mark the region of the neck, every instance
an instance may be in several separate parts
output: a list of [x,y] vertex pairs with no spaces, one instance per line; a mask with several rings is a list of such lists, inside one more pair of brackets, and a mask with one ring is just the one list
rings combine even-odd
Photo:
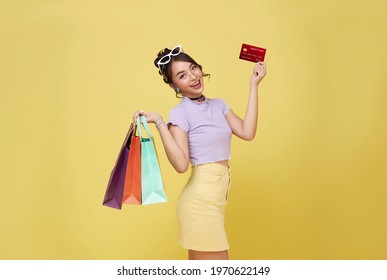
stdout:
[[190,100],[200,102],[200,101],[204,101],[205,100],[205,96],[203,95],[201,95],[201,96],[193,98],[189,98]]

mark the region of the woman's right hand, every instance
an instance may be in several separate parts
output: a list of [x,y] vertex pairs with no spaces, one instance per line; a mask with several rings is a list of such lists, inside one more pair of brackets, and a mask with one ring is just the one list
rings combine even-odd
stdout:
[[148,123],[154,123],[162,116],[159,113],[155,112],[146,112],[141,110],[137,110],[133,115],[133,120],[134,122],[138,115],[139,116],[145,116]]
[[[172,126],[170,129],[163,120],[160,114],[156,112],[145,112],[141,110],[137,110],[133,115],[134,120],[139,116],[145,116],[148,123],[149,122],[156,123],[156,128],[159,130],[161,139],[167,156],[169,161],[177,172],[182,173],[188,169],[189,165],[189,153],[187,133],[183,130],[177,126]],[[159,129],[162,127],[166,127],[168,128]]]

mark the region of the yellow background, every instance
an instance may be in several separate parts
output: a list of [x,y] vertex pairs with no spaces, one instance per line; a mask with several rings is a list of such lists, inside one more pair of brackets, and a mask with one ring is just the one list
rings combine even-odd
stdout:
[[387,259],[387,126],[387,22],[385,1],[307,1],[262,1],[256,0],[234,1],[98,1],[94,0],[52,1],[8,1],[0,3],[0,121],[1,129],[0,162],[0,259],[186,259],[186,252],[177,245],[176,200],[189,174],[177,175],[168,162],[156,130],[152,125],[169,202],[150,206],[126,206],[120,211],[101,206],[109,176],[134,111],[138,109],[159,111],[166,118],[170,109],[178,102],[172,90],[162,82],[152,62],[160,48],[181,44],[211,75],[205,90],[207,97],[222,97],[242,117],[245,110],[252,64],[238,59],[241,44],[246,43],[267,48],[268,75],[260,86],[259,125],[256,140],[247,142],[234,138],[232,144],[232,188],[226,223],[233,259]]

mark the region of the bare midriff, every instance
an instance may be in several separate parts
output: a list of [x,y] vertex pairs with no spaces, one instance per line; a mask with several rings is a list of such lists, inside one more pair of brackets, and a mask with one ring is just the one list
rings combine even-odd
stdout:
[[215,163],[220,164],[228,167],[229,165],[228,166],[229,161],[227,160],[222,160],[224,161],[219,161]]

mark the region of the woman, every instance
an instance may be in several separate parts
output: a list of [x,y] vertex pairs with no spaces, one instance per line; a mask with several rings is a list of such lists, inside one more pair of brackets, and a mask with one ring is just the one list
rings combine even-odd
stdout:
[[140,115],[146,116],[147,122],[155,123],[158,130],[168,159],[177,172],[182,173],[188,170],[190,161],[192,166],[192,173],[180,196],[177,207],[177,213],[180,229],[179,242],[182,247],[188,249],[188,259],[204,259],[227,260],[229,246],[224,226],[224,216],[230,182],[230,176],[228,162],[230,158],[230,145],[232,133],[243,140],[252,140],[256,134],[258,111],[258,85],[266,74],[266,66],[265,62],[259,62],[255,65],[250,78],[250,92],[245,116],[243,120],[236,115],[223,100],[208,98],[203,95],[204,87],[203,77],[209,76],[202,71],[202,66],[183,51],[180,45],[171,50],[166,48],[160,52],[154,62],[165,82],[176,92],[176,96],[181,95],[182,101],[170,111],[168,123],[165,122],[159,113],[138,111],[133,114],[134,118]]

